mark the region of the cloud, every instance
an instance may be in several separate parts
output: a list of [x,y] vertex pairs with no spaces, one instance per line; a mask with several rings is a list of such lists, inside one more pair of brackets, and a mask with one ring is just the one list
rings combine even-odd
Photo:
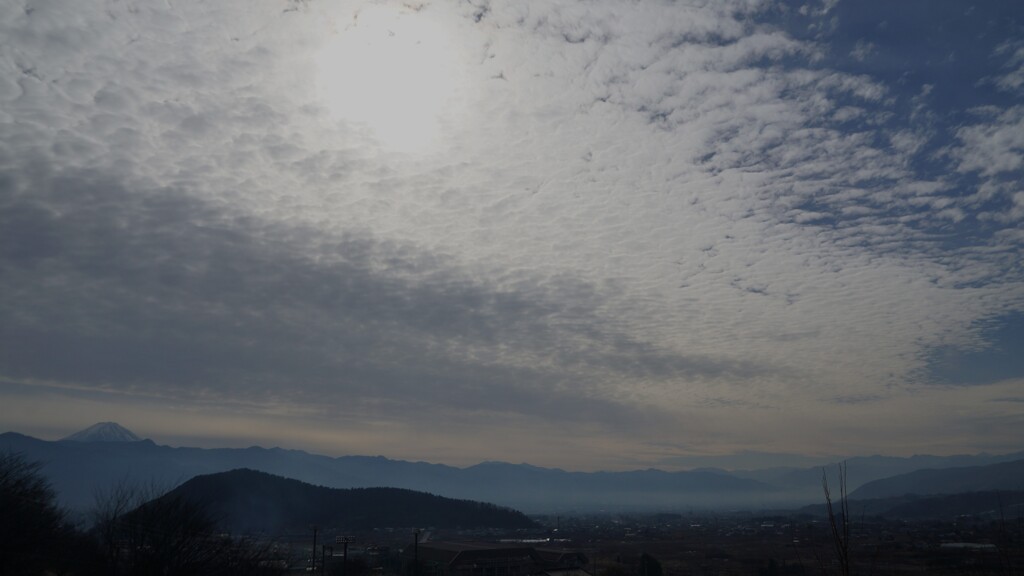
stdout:
[[1022,123],[1024,119],[1024,107],[1014,107],[1007,110],[978,110],[979,115],[989,121],[962,128],[956,134],[961,143],[955,153],[959,160],[958,170],[962,172],[978,172],[983,176],[990,178],[1005,173],[1019,173],[1024,163],[1024,137],[1020,136]]
[[1024,83],[1024,43],[1008,40],[995,47],[993,56],[1006,59],[1003,65],[1004,73],[993,78],[995,84],[1001,89],[1010,92],[1019,92]]
[[628,427],[630,411],[657,413],[599,389],[609,378],[670,380],[705,376],[747,378],[772,367],[669,352],[600,326],[602,297],[585,283],[568,279],[539,283],[524,274],[514,291],[470,276],[446,255],[424,253],[409,245],[346,232],[335,235],[235,215],[180,191],[129,189],[114,178],[86,171],[40,173],[30,180],[7,182],[3,189],[4,274],[10,299],[3,310],[6,376],[72,382],[131,393],[145,391],[221,402],[257,395],[298,404],[325,401],[359,410],[379,402],[408,404],[409,418],[443,409],[506,412],[573,420],[592,419]]
[[[817,453],[839,453],[843,430],[827,428],[830,418],[852,428],[877,399],[934,397],[937,381],[928,373],[936,350],[988,349],[999,344],[980,328],[1024,306],[1017,226],[1021,214],[1021,107],[1007,100],[1018,67],[1017,48],[1001,23],[981,40],[958,36],[946,59],[903,47],[932,45],[930,28],[893,18],[882,4],[857,17],[851,6],[827,1],[798,9],[777,2],[579,3],[522,1],[424,4],[419,10],[304,2],[284,5],[223,2],[215,5],[98,2],[4,7],[0,32],[11,39],[0,57],[0,375],[23,386],[236,406],[241,411],[408,424],[404,431],[447,442],[476,423],[562,434],[595,461],[613,461],[602,446],[657,459],[674,457],[653,446],[666,436],[733,454],[775,435]],[[342,39],[372,37],[377,48],[398,51],[420,36],[424,69],[430,53],[444,56],[420,81],[441,94],[432,146],[411,151],[389,145],[380,128],[337,110],[325,84],[343,90],[350,79],[328,65]],[[401,96],[365,101],[377,117],[400,117]],[[982,21],[1002,22],[998,6],[963,20],[963,30],[979,31]],[[431,35],[414,33],[419,22],[444,31],[444,51],[428,52]],[[880,412],[878,428],[928,438]],[[972,387],[976,406],[1001,393],[992,383]],[[942,5],[927,17],[943,23],[956,10]],[[812,447],[805,427],[822,430]]]

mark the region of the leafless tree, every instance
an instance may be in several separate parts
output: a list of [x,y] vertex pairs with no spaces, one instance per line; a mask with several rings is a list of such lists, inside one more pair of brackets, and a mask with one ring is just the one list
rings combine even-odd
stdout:
[[0,574],[27,574],[47,568],[47,541],[59,532],[64,515],[54,504],[54,492],[39,473],[40,464],[28,461],[18,454],[7,453],[0,455]]
[[236,540],[225,534],[218,534],[216,520],[200,505],[174,493],[153,496],[159,492],[152,488],[138,489],[122,483],[98,498],[94,519],[93,532],[105,556],[107,573],[111,576],[146,574],[176,575],[233,574],[270,574],[280,572],[270,561],[270,545]]
[[837,515],[833,502],[826,470],[822,469],[822,483],[826,504],[827,515],[834,547],[841,574],[845,576],[850,576],[850,558],[849,554],[850,536],[850,524],[849,503],[847,491],[847,471],[846,462],[838,464],[839,500],[838,504],[839,510]]
[[14,576],[23,575],[80,573],[82,566],[91,565],[91,547],[66,519],[65,513],[56,503],[55,494],[42,474],[40,463],[27,460],[21,454],[0,452],[0,574]]

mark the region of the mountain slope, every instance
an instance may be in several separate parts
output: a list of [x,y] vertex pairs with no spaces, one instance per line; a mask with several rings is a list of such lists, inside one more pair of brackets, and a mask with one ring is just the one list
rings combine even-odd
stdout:
[[984,466],[975,466],[940,469],[925,469],[867,483],[850,493],[850,498],[855,499],[883,498],[901,496],[907,494],[929,495],[1000,490],[1024,490],[1024,459]]
[[242,468],[248,468],[333,488],[350,488],[382,486],[423,491],[448,497],[491,502],[524,510],[541,512],[580,510],[734,506],[760,502],[775,489],[760,482],[709,472],[666,472],[657,470],[587,473],[491,462],[463,469],[439,464],[393,460],[382,457],[350,456],[336,458],[277,448],[210,449],[161,447],[150,440],[135,442],[49,442],[14,433],[0,434],[0,450],[19,452],[43,464],[42,470],[59,494],[60,502],[72,508],[87,509],[94,504],[96,493],[122,483],[168,489],[194,476]]
[[[1024,451],[1014,453],[994,455],[990,454],[958,455],[947,456],[917,455],[906,457],[875,456],[855,457],[845,460],[848,475],[847,484],[851,491],[870,482],[925,469],[945,469],[959,467],[982,466],[1024,459]],[[836,462],[828,465],[802,468],[786,467],[736,471],[730,472],[734,476],[756,480],[775,486],[780,489],[821,497],[822,471],[828,473],[831,485],[838,485]]]
[[[970,516],[998,521],[1019,518],[1024,510],[1024,491],[987,491],[925,496],[909,494],[897,497],[850,500],[849,505],[852,514],[858,518],[866,517],[879,517],[902,520],[951,520],[964,516]],[[816,504],[802,508],[801,512],[818,516],[826,516],[826,504]]]
[[[58,492],[61,504],[85,511],[95,504],[95,495],[120,483],[168,490],[194,476],[247,468],[333,488],[390,487],[423,491],[448,497],[491,502],[529,512],[559,512],[605,510],[647,510],[781,507],[794,506],[821,501],[821,468],[771,470],[745,473],[708,470],[669,472],[658,470],[583,473],[490,461],[466,468],[429,463],[393,460],[380,456],[345,456],[337,458],[278,448],[212,449],[163,447],[149,440],[134,442],[49,442],[11,432],[0,434],[0,451],[15,451],[43,464],[42,472]],[[848,460],[851,489],[890,470],[900,470],[926,462],[938,467],[945,463],[986,462],[1013,457],[980,455],[946,458],[933,456],[906,458],[867,457]]]
[[91,442],[136,442],[142,439],[127,429],[114,422],[102,422],[93,425],[83,430],[62,439],[62,441]]
[[247,469],[239,469],[215,474],[199,476],[186,482],[161,498],[182,497],[203,507],[219,520],[222,528],[237,533],[281,533],[314,525],[345,530],[434,525],[440,528],[533,528],[536,524],[520,512],[486,503],[452,499],[404,489],[382,488],[334,489]]

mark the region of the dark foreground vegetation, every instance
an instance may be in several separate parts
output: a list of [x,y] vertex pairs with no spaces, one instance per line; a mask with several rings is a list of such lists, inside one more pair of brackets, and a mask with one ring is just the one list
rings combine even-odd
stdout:
[[39,473],[39,466],[16,455],[0,453],[0,576],[36,575],[214,575],[269,575],[282,573],[270,544],[231,538],[217,532],[215,520],[199,507],[181,498],[149,499],[144,491],[119,487],[100,498],[89,529],[82,529],[71,523],[55,503],[55,495]]
[[[994,502],[994,508],[944,516],[937,514],[906,518],[873,514],[864,506],[846,498],[844,485],[834,486],[828,502],[832,510],[769,514],[744,512],[717,513],[697,512],[637,515],[605,514],[535,518],[529,525],[488,528],[464,526],[423,530],[375,527],[362,521],[345,526],[296,526],[293,534],[234,536],[223,531],[224,518],[186,495],[198,486],[216,500],[220,478],[202,480],[189,488],[163,494],[120,486],[100,496],[90,517],[73,524],[55,503],[53,492],[39,473],[39,467],[18,455],[0,455],[0,576],[41,575],[259,575],[308,573],[353,576],[447,576],[443,566],[429,564],[415,546],[426,541],[473,541],[499,547],[531,546],[578,551],[587,560],[575,576],[800,575],[908,575],[913,574],[1024,575],[1024,516],[1019,493],[949,499],[960,510],[965,501]],[[281,479],[244,473],[241,478],[251,485],[277,486]],[[513,576],[497,567],[491,572],[467,573],[462,576]],[[270,495],[261,488],[254,493],[259,499]],[[289,490],[306,490],[289,484]]]
[[[330,489],[247,469],[196,477],[165,493],[157,489],[118,485],[100,495],[89,517],[74,522],[56,505],[54,492],[40,473],[40,466],[20,456],[0,453],[0,576],[48,574],[87,575],[270,575],[311,568],[317,555],[324,557],[342,535],[359,533],[397,543],[396,547],[384,547],[392,557],[373,559],[378,573],[401,574],[400,547],[411,537],[410,526],[435,526],[454,529],[537,530],[538,524],[517,511],[485,503],[445,498],[414,491],[388,488]],[[346,576],[359,576],[359,567],[368,565],[354,560]],[[321,569],[328,562],[321,557]]]

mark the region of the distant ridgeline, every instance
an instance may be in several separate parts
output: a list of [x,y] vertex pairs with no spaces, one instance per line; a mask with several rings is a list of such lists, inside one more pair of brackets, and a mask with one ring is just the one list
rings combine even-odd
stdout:
[[[96,496],[120,484],[168,489],[198,475],[242,469],[256,470],[318,486],[342,489],[388,487],[506,506],[530,513],[625,511],[796,508],[822,501],[822,472],[835,479],[835,466],[781,467],[752,470],[703,469],[671,472],[654,469],[613,472],[577,472],[519,464],[487,462],[463,468],[434,463],[393,460],[380,456],[351,456],[331,457],[294,450],[256,447],[208,449],[164,446],[139,437],[115,423],[106,421],[59,441],[46,441],[13,432],[0,433],[0,452],[14,452],[42,465],[41,472],[57,492],[59,504],[84,513],[96,506]],[[872,456],[847,459],[848,485],[852,499],[899,497],[911,492],[922,495],[1021,490],[1024,476],[1024,452],[1006,454],[894,457]],[[388,508],[384,502],[372,511],[377,516]],[[349,521],[355,522],[359,515],[353,512]]]
[[[917,521],[922,520],[944,520],[966,516],[977,518],[987,518],[993,521],[1012,519],[1016,522],[1024,510],[1024,491],[997,491],[993,490],[924,496],[911,494],[895,497],[860,499],[850,499],[850,508],[860,517],[877,517],[895,520]],[[817,516],[823,516],[827,513],[825,504],[817,504],[801,508],[801,512]]]
[[391,488],[364,488],[342,489],[328,488],[249,469],[240,469],[195,477],[160,498],[183,498],[200,506],[220,522],[222,528],[233,533],[278,533],[292,529],[305,530],[311,524],[344,530],[359,530],[394,527],[431,526],[442,528],[503,528],[508,529],[537,527],[534,522],[518,511],[480,502],[447,498],[410,490]]

